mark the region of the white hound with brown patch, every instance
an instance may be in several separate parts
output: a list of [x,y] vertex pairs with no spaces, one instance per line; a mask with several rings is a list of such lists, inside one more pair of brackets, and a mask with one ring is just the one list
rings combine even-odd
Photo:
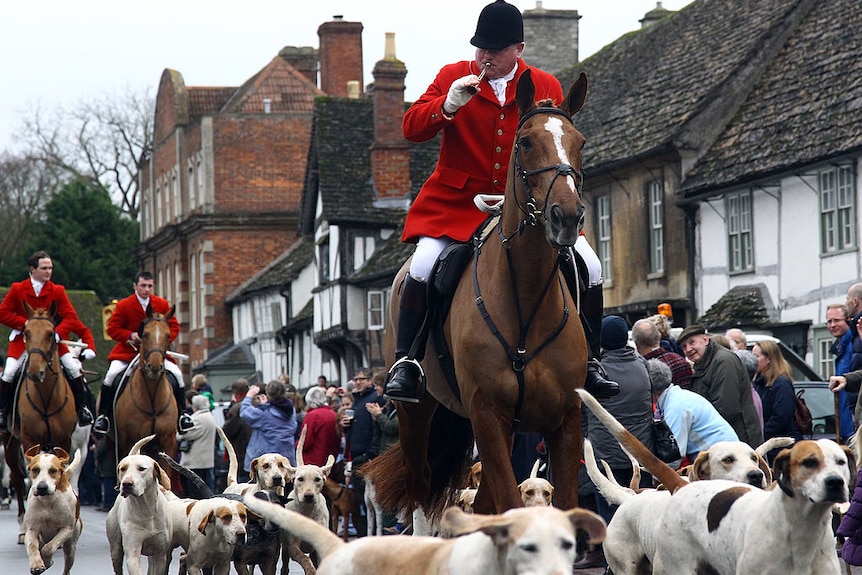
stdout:
[[604,538],[605,524],[599,516],[587,510],[576,508],[565,512],[550,506],[512,509],[500,515],[470,515],[453,506],[446,510],[441,521],[441,528],[455,537],[451,539],[431,537],[365,537],[346,543],[316,522],[296,513],[246,495],[244,499],[249,509],[269,518],[297,537],[310,543],[322,557],[317,575],[416,575],[456,573],[460,575],[558,575],[570,572],[576,557],[575,542],[575,528],[588,531],[591,541],[598,542]]
[[64,575],[68,575],[74,563],[77,543],[82,529],[79,501],[71,485],[71,477],[81,460],[81,452],[77,449],[70,464],[68,452],[60,448],[55,448],[53,453],[41,453],[39,445],[35,445],[26,452],[27,472],[31,481],[23,521],[25,540],[31,574],[38,575],[53,565],[53,554],[61,547],[64,553]]
[[541,461],[537,459],[532,468],[530,476],[526,479],[518,486],[522,501],[525,507],[540,506],[551,506],[553,497],[554,488],[550,482],[543,478],[538,477],[538,471]]

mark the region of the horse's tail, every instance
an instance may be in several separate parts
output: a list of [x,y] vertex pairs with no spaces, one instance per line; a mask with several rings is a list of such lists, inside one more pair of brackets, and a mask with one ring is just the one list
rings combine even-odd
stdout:
[[679,475],[669,466],[653,454],[590,394],[586,390],[579,388],[575,390],[590,410],[626,450],[636,458],[641,465],[663,484],[665,488],[672,492],[689,483]]
[[470,421],[441,406],[436,409],[431,422],[428,450],[428,463],[431,469],[428,493],[410,493],[405,473],[408,464],[399,441],[383,453],[362,466],[358,473],[374,482],[378,501],[382,507],[410,513],[419,505],[430,519],[439,519],[445,507],[453,505],[456,491],[462,487],[466,469],[472,457],[473,437]]
[[238,465],[235,450],[230,441],[224,432],[221,426],[216,426],[216,429],[223,443],[229,459],[229,467],[226,481],[226,485],[230,486],[237,483],[237,479]]

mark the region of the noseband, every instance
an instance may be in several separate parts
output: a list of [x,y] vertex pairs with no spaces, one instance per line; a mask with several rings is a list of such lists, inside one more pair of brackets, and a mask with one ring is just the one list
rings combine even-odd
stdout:
[[[517,204],[520,211],[526,215],[519,226],[519,233],[528,225],[535,227],[540,220],[544,223],[547,219],[545,213],[548,204],[547,197],[557,179],[561,176],[566,177],[570,176],[574,179],[578,197],[581,198],[584,179],[583,170],[577,170],[569,164],[554,164],[527,171],[523,169],[521,159],[521,152],[518,140],[518,133],[527,119],[539,114],[562,116],[574,127],[574,124],[570,116],[561,109],[553,107],[539,107],[528,111],[520,118],[514,141],[514,152],[513,175],[518,175],[528,197],[527,205],[523,207],[515,194]],[[556,171],[548,187],[545,204],[539,210],[537,201],[528,182],[528,177],[549,171]]]

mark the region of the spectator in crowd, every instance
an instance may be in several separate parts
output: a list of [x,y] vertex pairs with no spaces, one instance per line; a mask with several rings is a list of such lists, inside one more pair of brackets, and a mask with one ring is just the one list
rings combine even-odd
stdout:
[[745,332],[739,328],[731,328],[726,331],[725,335],[731,343],[731,350],[747,350],[747,340]]
[[317,381],[317,386],[322,388],[325,390],[327,389],[328,385],[327,377],[326,376],[322,374],[318,376]]
[[[848,310],[846,304],[829,304],[826,311],[826,328],[835,339],[828,352],[835,356],[834,375],[842,375],[850,371],[852,359],[852,347],[853,333],[848,323]],[[853,419],[853,413],[857,400],[858,392],[849,392],[845,389],[838,391],[839,397],[839,414],[840,436],[842,441],[846,441],[855,431],[855,425]]]
[[[373,418],[374,424],[374,432],[375,452],[379,454],[398,442],[399,436],[398,419],[396,405],[392,400],[384,400],[382,407],[378,402],[370,402],[366,404],[366,408]],[[374,386],[378,394],[379,398],[383,398],[386,371],[376,371],[373,377]]]
[[737,441],[738,437],[728,422],[721,416],[707,399],[700,395],[681,388],[672,382],[672,373],[670,367],[659,359],[649,359],[647,363],[652,395],[657,406],[674,435],[680,449],[681,457],[686,456],[692,463],[699,452],[707,449],[712,445],[720,441]]
[[[209,398],[202,394],[198,394],[192,398],[192,404],[193,412],[191,416],[194,426],[190,429],[177,433],[177,440],[181,443],[180,454],[180,464],[190,469],[200,477],[212,491],[215,491],[214,457],[215,453],[216,424],[210,410]],[[204,496],[192,482],[182,475],[181,479],[185,493],[190,497],[198,499]]]
[[664,349],[682,356],[684,355],[682,350],[677,341],[671,334],[672,319],[662,313],[658,313],[646,318],[656,326],[660,334],[660,346]]
[[[757,374],[754,380],[754,387],[761,397],[763,405],[764,429],[763,427],[764,439],[789,436],[797,440],[802,439],[802,435],[795,424],[796,401],[791,368],[784,358],[777,344],[769,339],[756,343],[752,351],[758,361]],[[768,453],[768,459],[771,463],[778,450]]]
[[720,334],[710,334],[710,340],[725,348],[729,350],[734,350],[735,346],[732,344],[731,340],[724,335]]
[[763,435],[751,395],[751,384],[746,370],[739,358],[730,350],[711,341],[705,327],[698,325],[691,325],[684,329],[678,340],[687,358],[694,363],[694,372],[692,378],[692,390],[707,398],[721,415],[728,421],[740,440],[756,448],[763,442]]
[[209,384],[206,375],[201,373],[193,376],[192,379],[192,389],[200,394],[206,396],[210,405],[210,412],[214,408],[215,402],[213,389]]
[[732,350],[740,359],[747,371],[752,391],[752,397],[760,423],[761,431],[764,423],[763,414],[762,401],[759,394],[754,388],[753,383],[755,377],[757,373],[757,359],[752,352],[747,350]]
[[261,395],[259,386],[251,385],[246,395],[241,402],[240,417],[250,425],[252,432],[247,448],[243,468],[249,474],[251,461],[264,453],[278,453],[288,458],[292,465],[296,466],[295,447],[295,438],[297,426],[294,404],[286,397],[286,385],[277,379],[266,384],[266,393]]
[[301,426],[306,429],[306,435],[302,450],[304,463],[324,466],[329,455],[337,456],[341,447],[341,440],[336,423],[336,412],[331,409],[326,399],[326,394],[323,388],[316,386],[311,388],[306,392],[305,399],[308,410]]
[[249,384],[245,378],[239,378],[231,384],[232,399],[229,406],[225,411],[225,419],[222,428],[224,432],[234,449],[240,469],[237,470],[237,481],[241,483],[249,481],[248,473],[243,468],[247,447],[251,437],[252,427],[240,417],[240,411],[242,402],[249,390]]
[[655,323],[648,319],[642,319],[635,322],[632,328],[632,337],[638,353],[645,359],[658,359],[667,364],[671,370],[674,384],[684,389],[690,389],[693,371],[688,361],[681,355],[667,350],[660,345],[661,335]]
[[[646,361],[628,346],[628,326],[622,317],[610,315],[603,319],[601,333],[601,364],[609,379],[619,383],[620,393],[614,397],[598,399],[602,404],[620,423],[649,449],[654,450],[652,428],[653,412],[649,377],[646,367]],[[610,466],[614,476],[622,485],[628,485],[632,477],[631,463],[617,441],[590,410],[583,406],[582,424],[585,430],[584,436],[591,441],[597,460],[605,460]],[[604,556],[600,547],[596,547],[575,564],[576,570],[605,565]],[[595,496],[598,513],[608,523],[611,519],[616,509],[597,491]],[[641,480],[641,487],[652,486],[652,477],[645,473]]]
[[352,466],[351,486],[354,490],[354,497],[360,504],[362,511],[358,520],[354,522],[358,538],[366,535],[367,527],[364,494],[365,483],[356,472],[364,464],[377,455],[374,449],[374,422],[370,411],[366,406],[370,403],[382,404],[383,398],[379,397],[373,385],[369,368],[361,367],[355,371],[353,379],[354,386],[353,393],[353,418],[346,413],[342,414],[340,423],[344,432]]

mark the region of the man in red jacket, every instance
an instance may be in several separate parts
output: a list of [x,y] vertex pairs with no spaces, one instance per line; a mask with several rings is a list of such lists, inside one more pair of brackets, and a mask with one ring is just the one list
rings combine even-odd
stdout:
[[[111,362],[100,391],[99,414],[93,426],[93,431],[105,435],[110,427],[110,418],[113,414],[115,388],[114,383],[117,377],[124,373],[129,363],[137,356],[140,343],[139,327],[146,318],[148,305],[156,313],[167,314],[172,308],[167,300],[153,294],[154,286],[154,275],[147,271],[137,273],[133,286],[134,293],[118,302],[108,321],[107,331],[109,336],[117,342],[108,357]],[[165,365],[179,409],[179,430],[187,430],[194,425],[189,415],[185,413],[185,393],[182,373],[177,365],[169,357]],[[171,342],[175,340],[180,330],[180,325],[174,314],[169,321]]]
[[[0,323],[12,329],[5,367],[0,383],[0,429],[6,429],[17,374],[22,364],[22,356],[26,349],[23,331],[28,318],[24,305],[25,300],[32,308],[49,308],[54,302],[57,306],[56,315],[60,320],[56,327],[56,333],[61,340],[68,340],[73,332],[88,346],[81,354],[82,359],[92,359],[95,355],[95,344],[91,331],[80,320],[65,291],[64,286],[52,282],[53,264],[50,255],[43,251],[37,251],[28,259],[30,275],[28,279],[13,284],[0,305]],[[92,415],[87,405],[87,390],[80,364],[69,351],[67,346],[61,343],[57,345],[61,362],[69,376],[78,414],[78,423],[83,426],[92,423]]]
[[[508,165],[519,120],[519,112],[515,99],[516,86],[521,75],[529,68],[537,100],[549,99],[560,105],[564,96],[559,80],[551,74],[527,65],[520,57],[524,49],[522,15],[516,7],[501,0],[496,0],[482,9],[471,44],[476,47],[475,59],[444,65],[426,91],[405,113],[402,129],[405,138],[412,142],[424,142],[443,132],[437,166],[410,207],[401,241],[417,244],[401,296],[395,359],[385,389],[387,398],[416,403],[422,396],[420,357],[409,357],[409,352],[422,326],[427,310],[426,287],[433,265],[444,248],[451,242],[467,242],[487,215],[474,206],[473,199],[476,194],[505,194]],[[597,360],[603,309],[600,265],[591,266],[590,261],[599,261],[583,236],[576,245],[577,255],[592,254],[586,261],[590,287],[581,296],[581,318],[584,323],[591,354],[585,386],[595,397],[609,397],[620,392],[617,383],[604,380]]]

